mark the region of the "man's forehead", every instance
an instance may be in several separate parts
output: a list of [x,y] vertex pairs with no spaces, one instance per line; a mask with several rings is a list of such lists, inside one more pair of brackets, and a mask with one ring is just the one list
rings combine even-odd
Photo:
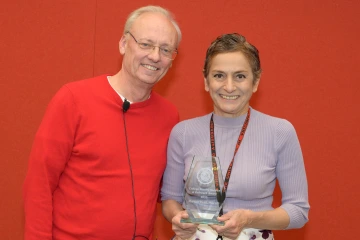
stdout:
[[162,38],[172,42],[176,42],[177,34],[175,27],[167,17],[161,13],[153,12],[148,12],[141,15],[136,19],[131,27],[131,32],[137,34],[139,38],[144,38],[150,40],[156,40],[151,38],[157,37],[156,39]]
[[170,21],[166,16],[161,13],[153,12],[142,13],[134,22],[133,24],[134,28],[136,25],[155,25],[153,26],[159,25],[164,26],[168,25],[172,25]]

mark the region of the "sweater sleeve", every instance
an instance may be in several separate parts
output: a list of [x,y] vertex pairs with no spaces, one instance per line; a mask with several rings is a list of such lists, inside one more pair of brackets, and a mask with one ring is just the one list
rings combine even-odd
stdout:
[[183,201],[184,181],[183,179],[185,170],[184,157],[184,151],[183,153],[184,145],[185,125],[183,122],[178,124],[172,129],[169,140],[167,151],[167,163],[163,178],[163,183],[161,191],[161,200],[175,200],[181,204]]
[[281,207],[287,212],[290,218],[290,222],[287,229],[300,228],[305,225],[308,220],[309,203],[308,202],[308,189],[305,169],[300,145],[294,127],[287,121],[281,123],[278,129],[276,142],[276,148],[278,152],[278,160],[276,169],[276,173],[282,193],[282,203]]
[[52,217],[53,205],[52,199],[53,194],[58,185],[59,179],[71,154],[74,143],[74,137],[79,118],[79,114],[72,95],[68,88],[65,86],[58,91],[49,104],[39,128],[35,136],[28,164],[28,169],[23,188],[23,194],[25,214],[25,240],[52,240],[52,235],[53,215]]

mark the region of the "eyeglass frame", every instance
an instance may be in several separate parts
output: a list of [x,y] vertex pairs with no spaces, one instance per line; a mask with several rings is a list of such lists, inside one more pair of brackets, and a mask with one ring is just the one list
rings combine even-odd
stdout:
[[[161,56],[163,56],[168,59],[174,60],[176,57],[178,53],[178,51],[175,47],[175,49],[169,48],[171,49],[166,49],[162,47],[154,45],[150,43],[140,42],[136,39],[130,31],[126,31],[125,34],[127,33],[132,37],[139,47],[140,48],[144,50],[153,50],[157,47],[158,47],[160,51],[159,51]],[[169,56],[164,55],[164,54],[163,50],[167,50],[167,51],[171,52],[171,55]],[[145,46],[146,45],[148,46]]]

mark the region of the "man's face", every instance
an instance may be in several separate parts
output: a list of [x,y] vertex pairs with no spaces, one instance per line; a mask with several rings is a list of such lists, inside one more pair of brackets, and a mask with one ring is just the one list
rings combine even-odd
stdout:
[[171,22],[163,15],[159,13],[144,13],[138,17],[133,24],[130,31],[134,38],[130,34],[125,34],[120,41],[120,53],[124,55],[122,66],[125,73],[134,84],[140,87],[151,87],[164,76],[172,64],[172,60],[161,55],[158,47],[152,50],[147,50],[141,49],[134,39],[135,38],[138,42],[148,43],[155,46],[166,47],[174,49],[177,47],[177,33],[175,28]]

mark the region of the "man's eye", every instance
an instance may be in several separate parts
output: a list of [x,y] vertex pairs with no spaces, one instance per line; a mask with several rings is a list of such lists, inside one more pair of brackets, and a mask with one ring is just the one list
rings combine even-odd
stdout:
[[147,43],[139,43],[139,46],[142,48],[150,48],[153,46]]
[[170,53],[172,51],[169,49],[165,48],[161,48],[161,51],[166,54]]
[[221,74],[214,74],[213,77],[216,78],[222,78],[224,76]]

